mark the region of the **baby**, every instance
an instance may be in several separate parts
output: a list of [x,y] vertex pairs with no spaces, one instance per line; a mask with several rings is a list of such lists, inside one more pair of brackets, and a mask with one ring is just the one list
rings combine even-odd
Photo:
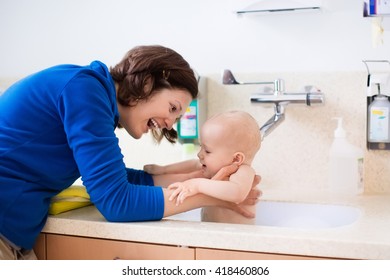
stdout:
[[[256,172],[251,166],[253,159],[260,148],[261,142],[260,129],[255,119],[249,114],[243,111],[230,111],[223,113],[217,114],[206,121],[202,127],[200,133],[200,143],[201,148],[198,154],[199,159],[189,160],[164,166],[154,165],[145,165],[144,170],[151,174],[156,174],[188,173],[202,170],[204,178],[196,178],[171,184],[168,188],[174,190],[169,200],[176,200],[177,204],[184,202],[187,197],[200,193],[223,200],[238,203],[242,202],[246,197],[251,189]],[[202,221],[232,223],[253,224],[255,219],[248,219],[228,209],[216,207],[206,207],[202,209]],[[232,164],[238,164],[238,170],[234,173],[225,181],[210,180],[222,167],[227,166]],[[246,208],[255,214],[255,205],[247,205]]]

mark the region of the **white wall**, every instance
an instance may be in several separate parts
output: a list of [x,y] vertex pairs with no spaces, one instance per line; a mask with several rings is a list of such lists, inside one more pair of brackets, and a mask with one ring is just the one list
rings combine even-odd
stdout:
[[[0,77],[13,77],[23,75],[57,63],[74,63],[85,64],[97,58],[111,65],[115,64],[129,48],[141,44],[161,44],[175,49],[181,53],[200,74],[218,73],[226,67],[243,72],[272,71],[337,71],[364,70],[361,59],[389,59],[389,27],[384,34],[384,44],[373,49],[371,37],[371,19],[361,17],[363,0],[323,0],[324,10],[320,13],[310,13],[247,17],[238,17],[232,12],[256,1],[249,0],[196,0],[190,1],[174,0],[35,0],[0,0]],[[388,26],[390,18],[385,18],[384,26]]]

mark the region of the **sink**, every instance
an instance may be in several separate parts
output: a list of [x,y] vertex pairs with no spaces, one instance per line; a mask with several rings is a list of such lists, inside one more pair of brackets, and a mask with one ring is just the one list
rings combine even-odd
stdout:
[[[261,201],[257,204],[255,224],[260,226],[283,227],[305,229],[319,229],[334,228],[349,225],[355,222],[360,217],[361,213],[360,209],[350,206],[330,204],[305,203],[273,201]],[[201,221],[201,209],[196,209],[187,212],[171,216],[167,219],[173,220],[192,221]]]

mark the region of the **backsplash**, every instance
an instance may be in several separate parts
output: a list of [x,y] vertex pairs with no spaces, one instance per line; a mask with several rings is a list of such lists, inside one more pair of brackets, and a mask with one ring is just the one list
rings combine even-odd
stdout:
[[[320,89],[325,95],[325,105],[309,107],[302,105],[287,105],[285,112],[285,120],[269,135],[264,139],[261,149],[254,161],[253,166],[262,177],[262,186],[273,188],[285,188],[289,191],[300,188],[315,190],[323,190],[327,187],[328,161],[328,153],[333,137],[333,132],[336,127],[336,122],[331,117],[342,117],[348,140],[355,145],[360,146],[365,152],[365,193],[383,192],[390,193],[390,151],[366,150],[366,72],[332,72],[264,73],[234,73],[238,81],[272,81],[276,78],[285,79],[285,92],[298,92],[306,85],[313,85]],[[253,85],[222,85],[220,74],[207,75],[208,101],[208,116],[223,111],[237,109],[248,111],[256,118],[261,127],[273,114],[273,108],[251,103],[250,98],[251,94],[256,93],[260,86]],[[164,164],[182,160],[182,154],[181,144],[172,145],[166,142],[156,145],[152,140],[151,136],[147,135],[140,140],[135,140],[128,136],[124,130],[116,130],[125,159],[126,165],[133,168],[141,168],[148,163]],[[0,80],[0,88],[4,89],[17,79]]]
[[[244,74],[234,73],[238,81],[272,81],[277,78],[285,79],[285,92],[301,92],[304,85],[314,85],[325,94],[325,104],[321,106],[287,105],[285,112],[285,120],[269,135],[264,139],[261,149],[254,161],[254,167],[262,177],[262,184],[268,187],[277,187],[289,189],[300,188],[305,188],[313,190],[322,190],[327,187],[328,161],[328,154],[337,122],[332,117],[342,117],[348,140],[365,151],[365,193],[380,192],[390,192],[390,151],[366,150],[366,84],[367,76],[366,72],[318,72],[312,73],[300,72],[298,73],[272,73]],[[259,86],[253,85],[222,85],[220,75],[209,76],[208,85],[208,114],[212,115],[218,112],[233,109],[239,109],[248,111],[257,119],[260,126],[264,124],[274,113],[272,106],[266,107],[262,104],[254,104],[250,102],[250,95],[259,90]]]

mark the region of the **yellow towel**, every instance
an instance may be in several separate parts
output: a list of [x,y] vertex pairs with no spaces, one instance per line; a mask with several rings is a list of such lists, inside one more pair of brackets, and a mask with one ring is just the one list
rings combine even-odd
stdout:
[[68,188],[64,190],[52,198],[49,210],[49,214],[54,215],[60,214],[60,213],[90,205],[92,205],[89,195],[86,190],[85,186],[73,185]]

